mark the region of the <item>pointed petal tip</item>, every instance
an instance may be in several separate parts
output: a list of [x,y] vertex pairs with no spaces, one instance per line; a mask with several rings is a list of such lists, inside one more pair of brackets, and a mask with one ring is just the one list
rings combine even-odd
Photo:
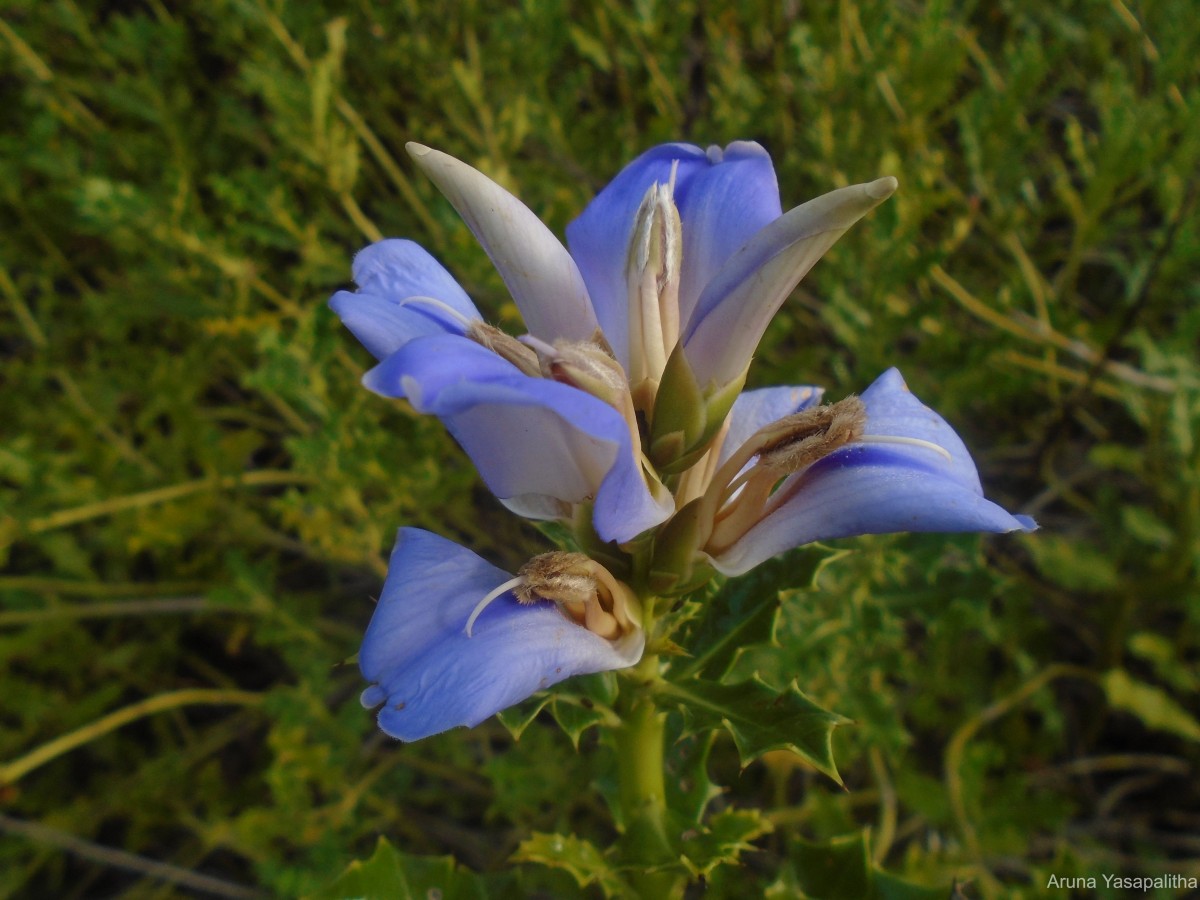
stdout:
[[865,189],[868,195],[874,200],[881,201],[891,196],[898,188],[899,184],[897,179],[892,176],[885,176],[865,185]]
[[410,141],[405,144],[405,149],[414,160],[418,160],[432,152],[432,148],[414,141]]

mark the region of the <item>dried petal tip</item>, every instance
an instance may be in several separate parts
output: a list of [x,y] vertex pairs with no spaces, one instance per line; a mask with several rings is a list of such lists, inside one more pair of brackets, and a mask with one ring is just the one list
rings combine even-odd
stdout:
[[873,199],[881,201],[891,196],[898,188],[898,180],[892,176],[885,176],[864,186],[867,195]]

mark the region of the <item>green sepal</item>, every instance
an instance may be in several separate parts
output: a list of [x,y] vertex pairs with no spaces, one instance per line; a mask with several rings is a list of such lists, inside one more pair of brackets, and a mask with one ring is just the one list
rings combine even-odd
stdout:
[[309,896],[307,900],[420,900],[436,895],[446,900],[484,900],[489,897],[515,898],[519,895],[513,877],[486,878],[458,866],[452,857],[420,857],[401,853],[384,838],[380,838],[373,854],[367,861],[353,861],[333,883]]
[[563,870],[569,873],[581,888],[597,883],[606,897],[629,897],[629,889],[603,854],[592,843],[580,838],[555,834],[534,833],[531,837],[523,841],[512,858],[513,862],[534,863]]
[[672,517],[655,540],[653,557],[650,564],[649,585],[652,591],[661,596],[683,593],[682,587],[693,580],[693,573],[698,561],[697,548],[707,540],[712,524],[702,519],[703,505],[698,497],[686,505]]
[[866,831],[821,843],[813,843],[797,840],[790,845],[789,852],[792,872],[767,891],[767,897],[801,897],[813,900],[944,900],[955,895],[952,887],[933,888],[917,885],[887,873],[875,866],[871,859],[869,835]]
[[655,397],[649,442],[649,457],[659,472],[670,472],[670,466],[697,444],[706,425],[705,398],[680,343],[676,345],[667,362]]
[[[654,420],[650,426],[650,460],[661,475],[671,475],[686,471],[693,466],[708,449],[708,444],[720,429],[746,383],[746,370],[721,388],[707,392],[701,390],[681,349],[677,347],[672,354],[654,403]],[[678,355],[678,388],[671,388],[675,396],[682,396],[684,400],[672,400],[672,394],[664,395],[668,372]],[[680,402],[696,403],[695,409],[678,410],[675,405]]]
[[850,721],[815,704],[793,685],[779,693],[758,679],[754,679],[732,685],[691,678],[683,683],[666,683],[659,690],[677,702],[684,716],[686,734],[721,728],[730,734],[736,744],[743,768],[770,750],[787,750],[841,785],[832,752],[831,740],[834,729]]

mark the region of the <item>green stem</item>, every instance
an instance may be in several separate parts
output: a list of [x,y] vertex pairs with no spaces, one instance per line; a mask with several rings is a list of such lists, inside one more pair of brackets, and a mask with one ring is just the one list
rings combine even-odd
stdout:
[[623,858],[633,865],[628,878],[638,897],[666,900],[683,896],[684,878],[678,869],[678,855],[672,846],[666,819],[667,812],[664,775],[664,736],[665,714],[657,709],[654,686],[660,677],[658,655],[646,654],[634,670],[633,677],[623,683],[618,705],[622,723],[616,732],[619,776],[619,793],[625,828],[622,838]]

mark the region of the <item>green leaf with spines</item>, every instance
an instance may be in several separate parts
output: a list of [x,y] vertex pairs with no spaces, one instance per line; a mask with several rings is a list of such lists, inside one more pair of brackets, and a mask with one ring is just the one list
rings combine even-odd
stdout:
[[485,900],[490,897],[518,897],[513,879],[506,877],[494,880],[493,890],[489,890],[488,880],[457,865],[453,857],[421,857],[402,853],[381,837],[372,856],[367,861],[355,861],[330,885],[309,896],[307,900],[422,900],[435,895],[445,900]]
[[499,712],[496,717],[509,732],[515,741],[519,741],[523,733],[532,723],[544,708],[552,702],[554,696],[549,693],[540,693],[517,705]]
[[570,835],[534,833],[531,837],[523,841],[512,858],[514,862],[536,863],[568,872],[582,888],[594,883],[599,885],[606,897],[622,897],[629,896],[628,888],[612,866],[597,847],[589,841]]
[[742,853],[753,850],[751,842],[772,830],[770,822],[757,810],[737,810],[729,809],[721,812],[712,817],[704,828],[684,832],[681,841],[681,861],[693,877],[707,877],[717,866],[738,864]]
[[769,897],[800,897],[812,900],[949,900],[956,895],[954,887],[932,888],[914,884],[885,872],[874,864],[871,857],[869,833],[865,831],[822,843],[811,843],[798,839],[788,848],[792,871],[767,893]]
[[694,678],[683,683],[666,683],[661,692],[678,703],[684,715],[686,734],[723,728],[735,741],[743,767],[770,750],[789,750],[821,772],[841,784],[832,753],[831,740],[833,729],[850,721],[819,706],[804,695],[793,685],[780,693],[755,678],[732,686]]
[[555,691],[549,711],[578,750],[580,738],[587,729],[603,724],[615,727],[621,722],[612,708],[616,695],[615,675],[610,672],[573,678],[560,690]]
[[1125,669],[1111,669],[1103,676],[1102,683],[1109,706],[1138,717],[1147,727],[1171,733],[1192,741],[1200,741],[1200,723],[1165,691],[1158,687],[1133,679]]
[[821,546],[808,546],[767,562],[747,576],[726,583],[723,589],[707,603],[708,615],[699,619],[684,643],[692,650],[693,658],[681,670],[680,677],[702,676],[716,680],[722,679],[732,666],[743,648],[757,644],[775,643],[775,627],[781,596],[781,589],[803,589],[811,586],[822,566],[841,553]]
[[706,733],[682,736],[668,746],[664,763],[667,807],[681,832],[698,827],[702,822],[709,803],[723,791],[709,779],[707,765],[710,751],[716,732],[710,731]]

